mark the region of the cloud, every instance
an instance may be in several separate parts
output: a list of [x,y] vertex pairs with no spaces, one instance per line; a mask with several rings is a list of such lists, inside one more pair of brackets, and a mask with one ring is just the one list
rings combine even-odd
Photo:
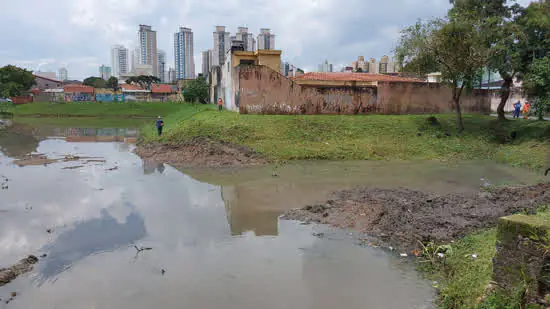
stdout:
[[[348,64],[359,55],[378,58],[392,52],[400,29],[413,23],[418,19],[426,19],[443,16],[450,5],[447,0],[394,0],[390,1],[364,0],[276,0],[78,0],[59,0],[46,2],[38,0],[7,1],[0,12],[0,27],[11,30],[3,34],[0,55],[0,65],[11,63],[33,69],[41,63],[40,59],[52,59],[40,66],[41,70],[55,70],[67,64],[70,78],[83,78],[97,73],[97,65],[110,63],[110,47],[114,44],[122,44],[132,47],[136,44],[138,24],[150,24],[157,32],[158,48],[166,51],[169,62],[173,67],[173,35],[181,25],[194,30],[196,73],[201,71],[201,51],[212,48],[214,25],[226,25],[232,33],[240,26],[248,26],[250,31],[257,34],[260,28],[271,28],[276,35],[276,47],[283,50],[283,58],[299,67],[313,68],[326,59],[335,64]],[[521,0],[524,5],[529,0]]]

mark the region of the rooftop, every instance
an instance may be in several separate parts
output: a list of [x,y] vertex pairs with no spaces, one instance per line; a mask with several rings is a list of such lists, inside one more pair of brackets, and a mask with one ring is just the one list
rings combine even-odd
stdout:
[[153,84],[151,88],[153,94],[154,93],[172,93],[175,91],[173,91],[171,86],[166,84]]
[[381,74],[359,73],[337,72],[319,73],[321,72],[310,72],[293,78],[298,81],[304,80],[315,81],[346,81],[369,82],[425,82],[424,80],[409,78]]
[[50,81],[57,83],[61,83],[62,81],[46,77],[38,75],[33,74],[34,77],[37,78],[38,78]]
[[71,84],[69,85],[65,85],[63,88],[65,93],[94,93],[94,88],[90,86]]

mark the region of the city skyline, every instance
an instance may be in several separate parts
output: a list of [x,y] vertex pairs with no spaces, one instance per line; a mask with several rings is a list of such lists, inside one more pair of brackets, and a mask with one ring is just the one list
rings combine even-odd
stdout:
[[193,34],[192,29],[185,27],[180,27],[178,32],[174,33],[174,57],[175,79],[189,79],[195,77],[194,43]]
[[[92,2],[78,2],[63,0],[48,3],[31,0],[22,0],[15,2],[6,2],[0,16],[0,24],[6,29],[15,29],[5,34],[0,51],[0,65],[13,64],[36,71],[56,71],[62,67],[68,68],[70,79],[81,79],[98,74],[97,69],[101,64],[110,64],[110,46],[120,44],[132,51],[136,42],[136,27],[140,24],[151,25],[157,32],[158,48],[166,51],[169,62],[173,59],[173,32],[182,24],[194,30],[195,60],[197,72],[202,68],[202,51],[212,48],[212,34],[215,25],[225,25],[232,34],[240,27],[248,27],[256,36],[261,28],[270,28],[276,35],[276,48],[283,50],[283,59],[307,71],[315,70],[325,58],[329,58],[336,70],[361,55],[379,59],[385,54],[390,55],[403,27],[414,23],[418,19],[429,19],[444,16],[450,5],[447,1],[413,1],[397,0],[392,4],[349,1],[344,3],[335,0],[298,2],[286,0],[275,2],[261,1],[252,7],[242,0],[231,1],[213,1],[205,5],[202,1],[190,0],[183,6],[174,2],[147,2],[147,6],[128,3],[99,0]],[[358,35],[358,29],[373,29],[363,35]],[[45,15],[57,23],[44,23]],[[29,30],[36,36],[35,40],[28,40]],[[520,4],[525,5],[530,1],[520,0]],[[368,12],[369,18],[358,12]],[[262,14],[254,13],[259,9]]]

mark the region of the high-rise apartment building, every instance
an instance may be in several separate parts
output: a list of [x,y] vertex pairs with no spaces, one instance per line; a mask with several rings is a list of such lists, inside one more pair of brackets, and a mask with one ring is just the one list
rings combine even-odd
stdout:
[[129,50],[122,45],[114,45],[111,49],[111,61],[112,75],[118,78],[122,75],[127,75],[129,71]]
[[168,82],[172,83],[176,81],[176,73],[174,68],[170,67],[168,70]]
[[63,67],[64,68],[60,68],[58,72],[58,80],[63,81],[67,81],[68,79],[68,73],[67,69]]
[[153,75],[158,77],[158,63],[157,42],[156,31],[152,30],[152,27],[148,25],[139,25],[138,37],[140,54],[139,52],[139,64],[144,64],[151,65],[153,69]]
[[190,79],[195,77],[194,50],[193,36],[193,32],[190,28],[180,27],[180,31],[174,34],[174,51],[175,63],[176,79]]
[[131,66],[130,70],[132,73],[136,71],[136,69],[140,63],[140,51],[139,47],[136,47],[132,50],[131,55]]
[[241,41],[243,42],[244,50],[247,51],[255,51],[256,49],[256,41],[254,38],[253,34],[248,32],[248,28],[246,27],[239,27],[237,32],[235,36],[235,40]]
[[227,50],[231,47],[230,37],[230,33],[226,31],[226,26],[216,26],[216,30],[213,34],[214,43],[213,45],[212,66],[221,66],[225,63],[225,59]]
[[258,50],[271,50],[275,49],[275,35],[271,33],[270,29],[265,28],[261,28],[263,29],[260,29],[260,33],[257,40],[258,46]]
[[99,67],[99,75],[102,79],[107,80],[112,76],[111,73],[111,67],[103,65]]
[[318,65],[318,72],[333,72],[333,65],[328,63],[328,60],[325,60],[325,62],[321,64]]
[[212,65],[212,54],[213,54],[212,50],[202,51],[202,74],[206,77],[204,78],[208,78]]
[[167,66],[166,52],[163,50],[158,50],[158,59],[157,64],[158,62],[158,67],[157,71],[158,73],[157,77],[164,83],[166,78],[165,75],[165,73],[167,69],[166,64]]

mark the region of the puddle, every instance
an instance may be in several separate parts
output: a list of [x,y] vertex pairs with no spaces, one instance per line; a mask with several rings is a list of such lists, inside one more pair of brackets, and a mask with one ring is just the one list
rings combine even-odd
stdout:
[[[434,293],[430,283],[420,278],[409,263],[378,249],[357,246],[355,239],[341,231],[277,220],[285,210],[325,199],[331,191],[361,184],[385,187],[404,186],[440,192],[466,191],[478,189],[482,176],[494,182],[535,182],[539,177],[523,171],[491,164],[470,162],[455,166],[431,163],[343,162],[299,163],[278,168],[266,167],[235,170],[179,170],[167,165],[143,161],[131,153],[133,145],[121,142],[73,141],[59,132],[32,135],[13,144],[14,136],[0,138],[0,175],[9,180],[9,188],[0,192],[0,267],[8,266],[31,253],[42,257],[33,270],[0,289],[0,298],[4,299],[17,291],[17,297],[8,304],[0,301],[0,308],[226,308],[430,308]],[[14,157],[31,154],[41,154],[49,158],[62,158],[67,155],[101,159],[89,163],[57,161],[45,166],[17,166]],[[312,235],[320,232],[325,234],[321,239]]]

